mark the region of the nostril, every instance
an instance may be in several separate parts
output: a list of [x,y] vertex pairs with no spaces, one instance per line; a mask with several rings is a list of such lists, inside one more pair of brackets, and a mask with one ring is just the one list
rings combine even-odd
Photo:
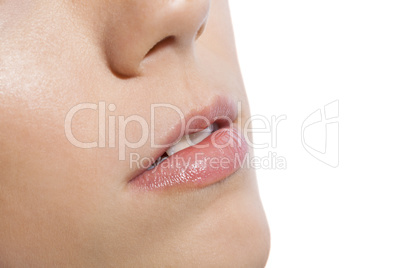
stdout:
[[203,33],[205,29],[206,25],[206,23],[203,23],[199,29],[195,37],[195,40],[197,40]]
[[147,57],[162,49],[167,47],[171,45],[175,42],[175,37],[173,36],[169,36],[165,38],[158,42],[146,53],[145,57]]

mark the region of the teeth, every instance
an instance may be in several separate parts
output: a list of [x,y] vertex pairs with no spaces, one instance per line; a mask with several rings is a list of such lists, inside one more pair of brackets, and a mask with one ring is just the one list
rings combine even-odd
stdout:
[[169,148],[166,152],[170,157],[172,155],[191,146],[195,145],[199,143],[211,134],[214,130],[215,125],[210,125],[210,126],[203,130],[199,132],[188,135],[183,136],[181,140],[173,146]]

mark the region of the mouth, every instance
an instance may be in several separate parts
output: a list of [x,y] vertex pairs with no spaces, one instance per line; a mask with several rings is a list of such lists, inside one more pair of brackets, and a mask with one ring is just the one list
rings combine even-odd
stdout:
[[164,152],[164,154],[157,159],[151,166],[147,168],[147,170],[151,170],[158,166],[158,165],[171,156],[175,154],[192,146],[196,147],[199,146],[198,144],[208,137],[213,133],[220,128],[218,124],[217,123],[213,123],[213,124],[202,130],[201,131],[190,134],[185,135],[176,143]]
[[[173,187],[178,188],[203,188],[216,183],[225,179],[234,173],[239,169],[248,151],[248,147],[245,139],[235,123],[238,116],[237,105],[226,98],[219,97],[210,105],[203,108],[202,110],[190,113],[185,116],[185,121],[189,121],[196,117],[205,119],[196,121],[192,125],[192,129],[185,129],[179,133],[177,132],[169,137],[168,141],[172,141],[169,147],[164,148],[156,154],[155,160],[149,167],[145,167],[138,175],[132,178],[130,182],[134,188],[141,190],[153,190],[169,188]],[[174,128],[179,129],[182,122]]]

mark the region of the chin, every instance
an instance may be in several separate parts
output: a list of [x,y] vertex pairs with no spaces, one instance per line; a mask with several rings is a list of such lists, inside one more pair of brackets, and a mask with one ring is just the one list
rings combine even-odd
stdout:
[[174,239],[166,243],[166,247],[162,250],[163,254],[153,256],[159,260],[159,264],[168,267],[234,267],[261,268],[265,267],[268,258],[270,247],[270,235],[266,217],[260,199],[254,172],[250,171],[239,170],[239,171],[216,185],[198,191],[191,194],[190,200],[197,203],[207,199],[212,200],[207,207],[197,208],[197,213],[192,215],[182,222],[180,231],[176,233]]

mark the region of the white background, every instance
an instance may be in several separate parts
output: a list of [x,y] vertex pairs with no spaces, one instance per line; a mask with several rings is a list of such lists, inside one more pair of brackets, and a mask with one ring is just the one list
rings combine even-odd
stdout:
[[[402,10],[400,1],[359,1],[355,0],[319,1],[282,0],[277,1],[250,0],[246,1],[230,0],[240,62],[253,113],[268,117],[286,115],[287,119],[278,125],[277,148],[257,149],[255,155],[263,157],[270,151],[286,158],[287,170],[261,169],[257,171],[261,195],[271,229],[272,243],[268,268],[295,267],[324,268],[331,267],[402,267],[402,178],[401,165],[402,113],[400,92],[402,88]],[[303,122],[311,113],[335,100],[339,100],[339,168],[333,168],[312,157],[303,147],[301,141],[301,127]],[[257,143],[270,142],[271,137],[269,133],[254,135]]]

